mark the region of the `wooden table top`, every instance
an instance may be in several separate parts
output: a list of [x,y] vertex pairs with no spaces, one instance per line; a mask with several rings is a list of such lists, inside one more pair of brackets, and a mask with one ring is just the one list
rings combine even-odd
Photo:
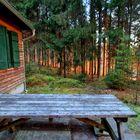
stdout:
[[22,118],[53,117],[71,117],[78,118],[97,117],[104,118],[108,117],[117,118],[122,118],[135,117],[136,113],[131,110],[123,103],[118,99],[115,96],[106,94],[73,94],[75,95],[68,94],[62,95],[64,94],[0,94],[0,118]]

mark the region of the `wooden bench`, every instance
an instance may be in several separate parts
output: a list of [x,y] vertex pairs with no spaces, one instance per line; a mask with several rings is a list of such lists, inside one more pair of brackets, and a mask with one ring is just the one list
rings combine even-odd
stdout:
[[[113,140],[123,140],[123,133],[122,128],[121,126],[122,122],[127,122],[129,116],[130,117],[135,117],[136,113],[132,111],[124,104],[114,96],[112,95],[104,95],[80,94],[72,95],[68,94],[64,95],[56,94],[6,94],[0,94],[0,119],[2,119],[0,127],[0,131],[6,130],[8,129],[13,130],[15,126],[25,122],[26,121],[32,118],[50,118],[50,120],[52,120],[51,118],[60,117],[64,117],[75,118],[87,124],[100,129],[103,130],[107,131],[109,133]],[[109,124],[107,120],[107,118],[113,118],[116,122],[118,132],[117,136]],[[95,121],[94,118],[100,118],[100,122]]]

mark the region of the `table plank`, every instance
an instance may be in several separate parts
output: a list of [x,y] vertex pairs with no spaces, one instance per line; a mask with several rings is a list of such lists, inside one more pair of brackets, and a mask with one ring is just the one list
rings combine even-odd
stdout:
[[33,98],[31,99],[41,97],[46,98],[44,97],[49,98],[82,98],[80,99],[85,98],[83,99],[88,98],[100,98],[98,97],[103,98],[116,98],[116,97],[110,94],[94,94],[94,97],[93,94],[12,94],[12,96],[9,96],[9,94],[0,94],[0,97],[3,98],[20,98],[27,97],[25,98],[29,97],[27,98]]
[[[40,118],[44,117],[49,118],[57,117],[61,117],[78,118],[86,118],[90,117],[111,118],[113,117],[118,118],[126,118],[134,116],[136,114],[132,114],[132,112],[128,111],[127,112],[126,110],[124,115],[124,111],[111,111],[111,115],[109,111],[96,111],[92,112],[92,110],[90,113],[83,111],[62,111],[64,112],[56,111],[52,111],[48,110],[48,111],[44,113],[44,111],[21,111],[19,112],[15,111],[3,112],[3,113],[1,116],[0,114],[1,118]],[[131,113],[131,115],[129,114]]]
[[109,106],[107,107],[99,107],[101,106],[96,107],[86,106],[86,110],[84,106],[80,106],[76,108],[74,108],[76,107],[72,108],[68,106],[62,106],[64,107],[58,106],[51,106],[47,107],[35,106],[37,107],[31,106],[23,106],[25,107],[21,106],[17,107],[19,106],[15,107],[4,107],[0,108],[0,111],[20,111],[20,110],[24,111],[28,111],[32,110],[30,111],[37,110],[47,111],[50,110],[55,111],[60,110],[58,111],[62,110],[60,111],[67,111],[65,110],[72,111],[70,110],[75,111],[77,111],[82,110],[86,112],[87,111],[118,111],[116,110],[125,111],[129,111],[129,109],[125,107],[119,107],[119,108],[116,106],[115,106],[111,108]]
[[75,95],[67,94],[64,95],[60,94],[0,94],[0,117],[27,117],[31,118],[38,117],[76,117],[80,118],[89,117],[119,117],[131,117],[136,116],[135,112],[131,111],[128,107],[115,97],[116,96],[105,94],[73,94]]

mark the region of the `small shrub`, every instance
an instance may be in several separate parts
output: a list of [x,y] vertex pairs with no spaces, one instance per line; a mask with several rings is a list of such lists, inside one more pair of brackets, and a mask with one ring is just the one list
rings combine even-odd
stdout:
[[84,82],[86,81],[86,74],[81,74],[77,75],[74,75],[74,79]]
[[51,76],[44,76],[44,80],[49,81],[47,82],[52,82],[56,81],[56,78]]
[[50,75],[52,76],[57,75],[58,69],[55,68],[51,69],[53,68],[41,67],[39,72],[41,73],[39,74]]
[[108,89],[108,87],[105,81],[106,80],[100,80],[98,81],[99,80],[95,81],[92,83],[91,84],[94,88],[95,89]]
[[38,64],[31,62],[27,64],[26,64],[25,68],[26,72],[26,75],[30,74],[37,73],[39,72],[39,68]]
[[27,78],[27,82],[26,80],[27,84],[27,85],[32,86],[39,85],[37,86],[41,85],[39,86],[46,84],[48,84],[52,82],[56,81],[55,77],[45,75],[39,74],[36,74],[32,75],[28,77]]
[[124,90],[127,86],[129,79],[126,72],[125,72],[122,70],[118,69],[110,73],[106,76],[105,81],[108,87],[114,89]]
[[43,79],[38,75],[35,75],[28,77],[26,81],[27,85],[32,86],[36,86],[43,85],[45,83]]
[[83,87],[83,83],[82,83],[78,80],[67,78],[63,78],[59,79],[59,80],[55,82],[55,86],[58,87]]
[[140,81],[132,80],[130,82],[129,80],[128,86],[130,89],[139,90],[140,90]]

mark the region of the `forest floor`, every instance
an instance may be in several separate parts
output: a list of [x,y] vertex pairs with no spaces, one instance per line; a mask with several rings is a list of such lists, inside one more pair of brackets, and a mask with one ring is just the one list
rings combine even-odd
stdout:
[[[80,94],[84,93],[93,94],[93,93],[100,94],[113,94],[123,101],[125,103],[132,109],[136,112],[137,112],[138,116],[137,118],[130,118],[128,122],[128,126],[130,130],[139,135],[140,133],[140,93],[134,89],[127,89],[123,91],[109,89],[103,80],[100,81],[90,82],[85,83],[71,78],[64,78],[59,76],[53,75],[47,75],[44,73],[35,73],[27,76],[27,87],[28,93],[44,93],[48,94],[52,93],[57,94],[65,94],[67,93],[72,94],[76,94],[76,93]],[[137,106],[136,104],[137,102]]]

